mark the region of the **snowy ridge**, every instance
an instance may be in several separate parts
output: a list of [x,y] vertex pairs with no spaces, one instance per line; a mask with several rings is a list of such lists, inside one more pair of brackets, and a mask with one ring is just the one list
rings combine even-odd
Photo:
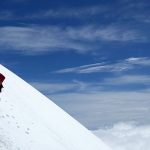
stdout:
[[50,100],[35,89],[23,80],[13,73],[1,65],[0,66],[0,72],[6,76],[6,80],[4,82],[4,87],[5,87],[0,95],[0,150],[111,150],[108,146],[95,136],[78,122],[69,115]]

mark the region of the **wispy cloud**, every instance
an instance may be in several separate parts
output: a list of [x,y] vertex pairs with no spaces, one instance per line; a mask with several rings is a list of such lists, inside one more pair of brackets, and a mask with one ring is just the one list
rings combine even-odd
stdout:
[[106,63],[98,63],[86,65],[81,66],[72,68],[68,68],[56,71],[54,72],[57,73],[74,73],[83,74],[88,73],[105,72],[120,72],[133,69],[137,67],[144,66],[150,66],[150,59],[145,57],[141,57],[139,58],[129,58],[112,64]]
[[0,38],[0,43],[1,47],[6,50],[11,49],[15,51],[21,52],[27,54],[31,54],[42,53],[46,51],[52,51],[68,49],[73,49],[81,51],[85,51],[86,48],[87,47],[79,43],[76,43],[76,44],[72,41],[71,40],[61,28],[53,27],[42,27],[44,28],[38,27],[1,27],[0,30],[1,33]]
[[30,84],[42,92],[44,92],[48,94],[64,93],[68,93],[72,91],[82,91],[86,89],[87,89],[88,84],[80,81],[74,80],[73,82],[67,83],[60,83],[56,82],[52,83],[47,83],[35,82],[31,82]]
[[[57,9],[58,8],[52,9],[51,8],[46,10],[44,8],[43,10],[41,9],[35,12],[30,12],[30,16],[28,13],[22,14],[23,13],[18,14],[14,14],[13,11],[13,10],[0,11],[0,19],[3,20],[11,20],[15,18],[19,20],[26,20],[31,19],[33,20],[40,19],[40,20],[53,18],[54,19],[59,19],[74,18],[79,19],[90,18],[91,16],[100,15],[104,15],[109,9],[109,7],[105,6],[101,4],[102,5],[94,6],[96,5],[91,6],[87,6],[75,8],[74,7],[70,8],[65,7]],[[11,0],[11,3],[17,3],[22,4],[20,3],[25,3],[30,0]],[[5,17],[6,15],[6,19]]]
[[[41,9],[37,11],[30,12],[30,14],[29,15],[26,11],[24,14],[20,13],[14,14],[10,11],[9,14],[11,14],[11,16],[7,16],[8,15],[2,12],[6,18],[0,15],[0,19],[4,20],[8,19],[9,20],[16,19],[21,21],[24,20],[36,20],[59,19],[78,19],[78,21],[80,21],[84,19],[88,23],[91,19],[93,17],[97,19],[101,19],[103,21],[99,23],[101,24],[105,21],[107,21],[107,19],[109,23],[111,19],[113,22],[110,22],[114,24],[114,21],[118,24],[122,23],[122,22],[129,25],[132,22],[137,23],[141,22],[145,23],[149,23],[150,18],[149,17],[149,12],[148,8],[149,4],[147,2],[137,0],[139,1],[133,2],[135,1],[124,1],[114,2],[113,6],[111,2],[106,4],[101,3],[97,5],[88,6],[72,7],[67,7],[51,8],[44,10],[46,9]],[[11,2],[16,3],[25,3],[30,0],[11,0]],[[97,23],[100,21],[96,21]]]
[[128,19],[127,18],[132,20],[133,22],[140,23],[138,22],[145,23],[150,23],[149,10],[149,8],[150,4],[145,1],[141,1],[137,0],[139,1],[134,2],[136,1],[125,1],[121,4],[123,4],[123,14],[122,18],[124,19]]
[[[121,76],[109,77],[105,78],[102,80],[95,82],[87,82],[79,80],[75,80],[68,82],[30,82],[32,83],[29,83],[42,92],[46,93],[47,94],[52,94],[73,93],[71,92],[78,93],[97,93],[100,91],[106,92],[111,91],[136,91],[149,92],[150,80],[150,76],[148,75],[119,75]],[[131,86],[135,86],[131,89],[130,88]],[[125,89],[124,87],[125,85]]]
[[[119,87],[125,85],[129,87],[129,88],[131,92],[130,86],[132,85],[136,85],[135,90],[134,88],[135,91],[136,87],[138,87],[137,85],[142,85],[147,87],[140,87],[139,91],[144,89],[145,90],[149,90],[149,88],[148,88],[150,85],[150,76],[148,75],[123,75],[121,76],[109,78],[104,79],[102,85],[103,87],[104,85],[104,87],[108,85],[108,86],[112,86],[112,88],[113,90],[113,87],[117,87],[117,86]],[[123,90],[124,90],[123,86],[122,89]],[[119,89],[121,90],[120,87]]]
[[100,71],[105,69],[109,69],[109,66],[106,66],[105,63],[97,63],[93,64],[85,65],[82,66],[70,68],[63,69],[61,70],[55,71],[55,73],[72,73],[70,72],[75,73],[88,73]]
[[139,35],[138,31],[134,30],[127,29],[120,27],[114,26],[102,27],[86,26],[88,27],[83,27],[79,28],[76,30],[73,29],[75,28],[69,28],[68,33],[73,39],[81,39],[91,41],[105,41],[109,42],[110,41],[127,42],[131,41],[134,42],[139,41],[139,39],[143,40],[141,41],[142,43],[145,39],[145,37],[141,35],[141,38]]
[[[57,19],[64,19],[68,18],[79,19],[87,19],[93,17],[100,18],[105,20],[109,20],[113,18],[118,23],[122,20],[126,21],[124,20],[128,19],[131,21],[136,22],[140,21],[145,22],[149,22],[149,13],[147,9],[149,4],[144,1],[135,1],[137,2],[131,1],[121,1],[119,2],[115,2],[113,3],[117,5],[113,5],[110,3],[104,5],[103,3],[97,5],[89,6],[84,6],[72,8],[73,7],[67,7],[56,9],[57,8],[54,9],[42,10],[39,12],[34,13],[29,16],[28,14],[26,17],[26,18],[35,19],[48,19],[52,18]],[[117,6],[117,10],[116,8]],[[114,12],[115,10],[115,14]]]
[[136,57],[138,58],[133,57],[131,58],[126,59],[126,63],[127,62],[131,64],[138,65],[142,65],[149,66],[150,64],[150,58],[146,57]]
[[34,18],[48,18],[52,17],[57,18],[63,18],[70,17],[77,18],[90,17],[94,15],[103,14],[108,10],[108,7],[107,7],[103,5],[98,5],[100,6],[89,6],[85,7],[73,8],[67,8],[51,9],[44,11],[46,10],[44,10],[36,14],[31,14],[33,15],[27,17]]
[[94,51],[98,48],[100,47],[99,41],[100,42],[134,42],[138,41],[141,42],[143,41],[143,37],[138,34],[138,32],[130,30],[122,30],[124,29],[114,27],[100,28],[92,26],[84,26],[75,28],[71,27],[62,28],[57,26],[41,27],[37,26],[21,27],[9,26],[7,27],[0,27],[0,43],[1,49],[0,51],[7,50],[12,50],[24,53],[25,54],[34,54],[47,52],[73,50],[78,52],[83,53],[90,51]]
[[3,11],[0,11],[0,20],[7,20],[10,19],[8,20],[12,19],[10,20],[14,19],[14,15],[12,11],[7,11],[9,10],[5,11],[7,10]]

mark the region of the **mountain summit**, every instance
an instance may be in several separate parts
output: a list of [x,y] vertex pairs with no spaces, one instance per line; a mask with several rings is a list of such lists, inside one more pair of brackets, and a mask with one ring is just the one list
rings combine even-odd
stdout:
[[110,150],[108,146],[106,145],[99,139],[77,121],[50,100],[19,77],[1,65],[0,66],[0,71],[6,78],[3,84],[4,88],[0,94],[0,150]]

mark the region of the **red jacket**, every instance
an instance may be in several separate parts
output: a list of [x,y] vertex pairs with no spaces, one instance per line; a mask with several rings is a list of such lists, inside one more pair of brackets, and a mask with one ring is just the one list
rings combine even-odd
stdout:
[[1,83],[5,80],[5,76],[4,75],[0,73],[0,83]]

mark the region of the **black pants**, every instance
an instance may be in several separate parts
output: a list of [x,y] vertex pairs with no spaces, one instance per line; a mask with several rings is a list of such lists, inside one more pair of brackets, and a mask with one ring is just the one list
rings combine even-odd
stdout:
[[1,83],[0,88],[0,93],[2,91],[3,85]]

